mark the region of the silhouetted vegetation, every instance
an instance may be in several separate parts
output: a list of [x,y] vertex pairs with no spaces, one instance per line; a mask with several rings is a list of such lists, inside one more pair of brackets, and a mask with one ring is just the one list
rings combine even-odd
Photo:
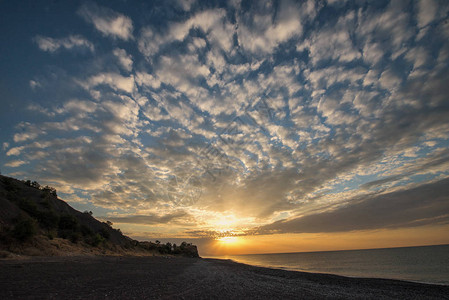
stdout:
[[37,219],[42,228],[49,230],[54,229],[56,229],[59,223],[60,219],[59,215],[57,214],[52,210],[47,210],[49,211],[40,211]]
[[[92,217],[92,211],[84,211],[84,213],[75,210],[57,197],[56,189],[48,186],[41,186],[38,182],[29,180],[21,181],[0,175],[0,204],[4,207],[9,207],[8,212],[0,215],[0,246],[4,249],[10,249],[9,244],[16,250],[18,244],[27,246],[40,244],[43,240],[52,240],[56,238],[60,238],[68,240],[83,247],[99,247],[103,250],[113,250],[118,248],[131,250],[146,251],[168,255],[180,255],[192,257],[198,257],[196,246],[184,242],[179,246],[169,243],[163,244],[159,241],[153,242],[138,242],[123,235],[120,230],[112,227],[113,223],[109,221],[101,222]],[[54,245],[59,245],[57,241]]]
[[37,232],[37,228],[36,223],[32,218],[22,216],[17,222],[12,232],[14,238],[18,240],[23,241],[27,240],[34,236]]
[[20,208],[26,212],[32,217],[37,217],[39,213],[36,203],[26,198],[21,198],[18,202],[18,204],[19,208]]
[[21,182],[25,183],[27,186],[41,190],[45,193],[46,193],[55,197],[57,197],[57,192],[55,188],[47,185],[42,187],[37,181],[25,180]]
[[108,239],[110,238],[110,234],[105,228],[101,228],[99,232],[99,233],[104,239]]
[[196,246],[190,243],[182,242],[180,246],[174,244],[172,245],[169,241],[165,244],[160,243],[157,239],[154,243],[150,241],[148,242],[137,242],[136,240],[137,245],[146,250],[155,251],[161,254],[176,255],[180,255],[190,257],[198,257],[198,252]]

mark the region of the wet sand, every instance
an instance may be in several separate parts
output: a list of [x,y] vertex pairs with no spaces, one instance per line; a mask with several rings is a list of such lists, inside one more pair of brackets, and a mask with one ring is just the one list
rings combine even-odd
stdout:
[[386,299],[449,299],[449,286],[430,285],[393,280],[352,278],[333,275],[298,272],[264,268],[245,265],[226,260],[207,259],[150,257],[51,257],[20,260],[0,260],[0,299],[213,299]]

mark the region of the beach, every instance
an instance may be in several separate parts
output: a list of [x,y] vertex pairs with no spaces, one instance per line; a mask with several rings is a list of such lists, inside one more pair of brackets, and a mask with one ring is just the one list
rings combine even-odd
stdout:
[[318,274],[257,267],[238,263],[228,260],[154,256],[156,257],[103,257],[94,256],[90,257],[38,257],[0,261],[0,299],[152,299],[321,299],[325,298],[354,299],[449,299],[449,286],[424,284],[385,279],[353,278],[327,274]]

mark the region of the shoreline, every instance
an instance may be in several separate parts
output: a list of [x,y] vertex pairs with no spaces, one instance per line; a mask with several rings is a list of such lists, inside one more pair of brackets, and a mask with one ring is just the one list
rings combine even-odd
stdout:
[[241,262],[238,261],[231,258],[227,259],[211,257],[203,257],[203,259],[219,260],[223,260],[228,261],[239,264],[261,268],[272,269],[274,270],[285,271],[304,273],[322,275],[326,275],[339,276],[347,278],[360,279],[378,279],[407,282],[421,284],[442,286],[449,287],[449,283],[445,283],[425,281],[411,280],[395,278],[381,277],[372,277],[366,276],[368,277],[359,276],[353,275],[355,276],[334,273],[314,271],[310,270],[311,271],[302,270],[291,268],[287,268],[270,266],[266,266]]
[[279,271],[292,272],[311,275],[323,275],[336,277],[340,277],[349,279],[370,280],[395,281],[406,283],[418,284],[435,286],[448,287],[449,289],[449,284],[432,282],[426,282],[410,280],[382,277],[372,277],[366,276],[368,277],[354,276],[344,275],[332,273],[313,271],[305,271],[301,270],[276,267],[258,265],[241,262],[231,259],[211,258],[206,257],[202,258],[206,260],[229,261],[227,262],[243,265],[248,267],[252,267],[271,270],[274,271]]
[[178,299],[185,298],[206,299],[210,298],[221,299],[255,298],[264,299],[321,299],[325,298],[356,299],[388,299],[409,298],[432,299],[449,299],[449,286],[444,285],[421,283],[391,279],[348,277],[330,274],[302,272],[254,266],[223,259],[207,258],[109,256],[62,256],[57,257],[32,257],[28,259],[12,260],[0,260],[0,298],[7,299],[28,298],[65,299],[84,298],[116,299],[127,298],[158,299]]

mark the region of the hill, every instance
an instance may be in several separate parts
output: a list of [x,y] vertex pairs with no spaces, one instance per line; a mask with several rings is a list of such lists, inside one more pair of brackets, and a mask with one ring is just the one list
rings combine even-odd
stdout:
[[57,193],[54,188],[47,186],[41,186],[35,181],[21,181],[13,178],[0,175],[0,254],[5,257],[17,254],[24,255],[82,255],[86,254],[101,255],[151,255],[168,254],[198,257],[197,247],[183,242],[179,247],[169,244],[164,244],[145,242],[139,242],[123,235],[119,229],[113,229],[111,222],[102,222],[94,218],[91,213],[77,211],[65,202],[57,197]]

